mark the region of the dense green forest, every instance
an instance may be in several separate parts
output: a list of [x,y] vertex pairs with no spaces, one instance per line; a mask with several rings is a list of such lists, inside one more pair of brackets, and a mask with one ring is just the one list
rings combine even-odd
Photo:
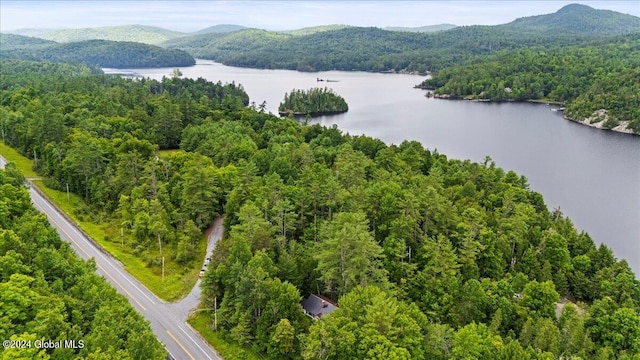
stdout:
[[336,30],[317,32],[305,35],[271,32],[263,30],[251,29],[221,34],[209,34],[179,38],[164,42],[162,46],[184,50],[198,58],[209,59],[232,66],[310,71],[345,70],[415,72],[435,71],[445,67],[505,48],[521,47],[530,43],[543,44],[558,36],[550,35],[536,38],[522,36],[515,40],[511,30],[500,31],[486,27],[475,26],[458,28],[447,31],[430,34],[390,31],[374,28],[348,27]]
[[[4,345],[0,352],[1,359],[160,359],[167,355],[164,348],[155,337],[148,324],[134,308],[101,277],[97,275],[95,263],[81,260],[67,243],[63,242],[44,216],[32,207],[28,191],[23,185],[24,179],[13,165],[9,164],[6,170],[0,170],[0,335],[3,340],[12,340],[29,347],[15,348]],[[46,349],[37,347],[36,340],[49,340],[53,342],[75,339],[75,345]]]
[[168,30],[160,27],[140,25],[122,25],[120,26],[113,26],[86,28],[54,30],[44,31],[38,33],[28,32],[23,34],[20,31],[14,32],[19,35],[36,36],[43,39],[54,41],[58,43],[78,42],[89,40],[98,40],[125,41],[156,45],[164,41],[174,38],[187,35],[186,33]]
[[545,100],[566,104],[566,116],[605,128],[640,133],[640,104],[638,84],[640,19],[634,16],[572,4],[552,14],[521,18],[507,24],[492,26],[466,26],[431,34],[388,31],[375,28],[348,27],[297,36],[252,29],[232,33],[186,37],[167,42],[165,46],[184,49],[200,57],[215,60],[229,65],[263,68],[283,68],[303,71],[342,70],[433,72],[433,78],[426,80],[419,86],[436,90],[436,94],[454,98],[505,100]]
[[147,44],[156,45],[168,40],[179,37],[199,34],[212,33],[221,33],[237,31],[246,28],[238,25],[221,24],[212,26],[195,32],[189,33],[174,31],[159,27],[142,25],[125,25],[72,29],[52,30],[54,29],[21,29],[12,31],[13,34],[39,38],[59,43],[74,42],[89,40],[129,41]]
[[40,48],[45,48],[52,45],[56,44],[55,42],[39,38],[26,36],[16,35],[12,34],[0,33],[0,51],[4,52],[9,51],[16,49],[27,48],[35,49]]
[[294,30],[282,31],[284,33],[296,35],[300,36],[303,35],[308,35],[320,32],[331,31],[352,27],[353,26],[337,24],[332,25],[326,25],[307,27],[299,29]]
[[510,27],[521,30],[529,31],[532,35],[538,33],[561,32],[566,35],[579,34],[589,34],[597,37],[635,33],[640,32],[640,18],[631,15],[608,10],[594,9],[586,5],[578,4],[570,4],[559,9],[556,13],[526,17],[520,18],[502,26]]
[[187,53],[181,50],[169,50],[156,46],[130,42],[118,42],[103,40],[91,40],[61,44],[53,44],[46,46],[40,45],[35,47],[31,45],[34,41],[30,41],[21,36],[3,34],[2,40],[8,43],[2,46],[1,58],[70,63],[84,63],[101,67],[122,68],[159,67],[190,66],[195,64],[195,59]]
[[558,46],[575,45],[596,38],[640,32],[640,19],[633,16],[574,4],[566,6],[552,14],[518,19],[508,24],[492,26],[465,26],[432,33],[424,33],[389,31],[376,28],[348,27],[314,33],[288,34],[251,29],[222,34],[209,34],[183,37],[169,40],[161,45],[171,48],[182,49],[199,58],[209,59],[233,66],[311,71],[342,70],[385,71],[434,72],[449,66],[469,62],[482,56],[495,53],[501,50],[554,45]]
[[[115,212],[120,216],[112,221],[114,230],[124,226],[132,236],[129,250],[142,258],[152,267],[159,267],[159,252],[178,263],[186,263],[195,256],[196,241],[201,241],[201,230],[208,226],[212,217],[222,212],[221,199],[228,190],[235,170],[232,166],[214,167],[210,160],[196,154],[171,154],[154,161],[158,150],[179,148],[181,142],[199,136],[199,128],[192,127],[206,116],[220,117],[223,109],[244,107],[249,102],[246,93],[236,84],[214,84],[205,81],[173,78],[157,81],[129,82],[118,77],[89,75],[80,65],[75,76],[67,76],[68,64],[50,64],[38,67],[49,69],[48,74],[27,72],[35,64],[5,60],[2,64],[0,124],[4,142],[37,159],[35,167],[45,177],[47,185],[56,189],[68,188],[83,197],[91,209],[102,209],[98,215],[81,209],[77,213],[83,218],[107,221],[109,215]],[[229,143],[230,156],[235,154],[232,149],[242,149],[243,142]],[[201,148],[211,147],[212,141],[199,142]]]
[[[185,79],[131,80],[77,72],[76,76],[56,73],[56,65],[49,65],[50,73],[28,73],[24,64],[3,62],[0,83],[0,124],[5,142],[28,156],[36,155],[36,168],[54,188],[65,184],[86,199],[86,215],[96,221],[110,221],[132,233],[131,252],[147,259],[149,267],[156,267],[159,250],[171,255],[169,260],[179,262],[193,255],[194,242],[203,241],[197,235],[219,214],[225,214],[226,237],[219,243],[202,283],[204,307],[211,308],[217,297],[219,330],[223,336],[275,359],[391,359],[466,359],[470,358],[529,359],[578,358],[631,359],[640,355],[640,284],[624,259],[618,262],[607,245],[596,246],[588,234],[579,232],[559,210],[548,210],[541,195],[530,190],[526,178],[497,167],[488,157],[482,164],[450,159],[413,141],[390,146],[375,138],[345,135],[335,127],[304,126],[291,119],[274,117],[251,104],[240,86]],[[301,298],[317,292],[338,302],[339,310],[314,322],[299,309]]]
[[571,118],[580,119],[588,118],[598,109],[606,109],[610,119],[605,126],[611,128],[619,125],[621,121],[629,122],[626,127],[640,134],[640,38],[636,35],[616,37],[612,39],[595,41],[584,46],[552,47],[545,49],[526,49],[511,51],[505,51],[484,60],[467,65],[451,67],[438,72],[419,86],[434,89],[436,94],[458,98],[505,100],[522,100],[540,99],[566,103],[566,115]]
[[294,115],[308,115],[313,116],[327,114],[339,113],[348,111],[348,105],[342,97],[336,94],[330,88],[314,88],[307,90],[294,89],[289,93],[285,94],[283,102],[279,104],[278,110],[281,115],[293,114]]

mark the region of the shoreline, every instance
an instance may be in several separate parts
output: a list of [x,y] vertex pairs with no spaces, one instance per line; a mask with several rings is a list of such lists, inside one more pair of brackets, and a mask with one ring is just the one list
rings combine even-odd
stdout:
[[590,127],[602,130],[606,130],[626,134],[640,136],[640,133],[636,133],[631,129],[627,128],[629,121],[619,121],[619,125],[611,128],[606,127],[602,124],[606,123],[606,110],[601,109],[594,112],[594,114],[605,114],[605,117],[600,120],[596,122],[591,122],[594,118],[594,116],[580,120],[581,119],[576,119],[570,118],[565,115],[562,116],[566,120]]
[[[640,136],[640,133],[635,132],[631,129],[627,128],[629,121],[620,121],[617,126],[610,128],[603,125],[607,122],[608,116],[605,109],[600,109],[593,112],[591,117],[580,119],[571,118],[563,114],[563,118],[566,120],[597,129],[611,131],[626,134]],[[427,96],[435,99],[450,100],[462,100],[487,103],[488,102],[496,103],[511,102],[532,103],[539,104],[556,105],[560,106],[565,105],[561,102],[549,101],[538,99],[519,100],[509,99],[502,100],[486,99],[478,99],[467,97],[454,96],[450,94],[443,94],[443,95],[431,93],[431,96]]]
[[294,112],[290,110],[286,110],[288,111],[278,111],[279,115],[282,117],[286,117],[291,115],[295,118],[299,118],[307,116],[307,115],[313,118],[314,117],[319,117],[323,116],[341,114],[347,112],[348,110],[331,111],[313,112]]

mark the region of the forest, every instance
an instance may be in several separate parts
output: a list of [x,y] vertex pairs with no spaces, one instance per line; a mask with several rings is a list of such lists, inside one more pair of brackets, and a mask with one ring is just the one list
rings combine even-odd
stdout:
[[60,44],[17,35],[2,34],[2,51],[0,57],[8,59],[16,59],[65,63],[83,63],[100,67],[121,68],[191,66],[195,64],[195,59],[185,51],[174,49],[165,49],[157,46],[131,42],[100,40],[90,40]]
[[611,116],[609,124],[604,124],[610,128],[617,126],[622,121],[629,121],[628,128],[640,134],[640,39],[634,35],[616,37],[606,41],[595,41],[584,46],[552,47],[545,49],[526,49],[502,52],[484,60],[472,64],[452,67],[442,70],[423,82],[420,87],[434,89],[436,95],[451,96],[455,98],[488,99],[500,101],[509,100],[542,100],[560,102],[566,104],[566,116],[576,119],[586,118],[599,109],[606,109]]
[[17,35],[21,35],[49,40],[59,43],[65,43],[99,39],[100,40],[125,41],[156,45],[164,41],[174,38],[187,35],[186,33],[169,30],[160,27],[144,25],[121,25],[117,26],[107,26],[88,28],[64,29],[57,30],[49,29],[37,30],[39,29],[25,29],[13,31]]
[[630,15],[603,10],[597,10],[585,5],[572,4],[564,7],[552,14],[521,18],[507,24],[491,26],[464,26],[432,33],[420,33],[405,31],[389,31],[378,28],[352,27],[334,27],[327,31],[282,33],[256,29],[246,29],[234,32],[192,35],[168,40],[160,45],[169,48],[182,49],[199,58],[214,60],[230,66],[307,71],[343,70],[412,72],[417,73],[435,72],[453,65],[466,64],[499,51],[536,47],[579,45],[593,39],[640,33],[640,19]]
[[[96,267],[94,262],[81,260],[68,243],[61,240],[58,234],[49,224],[46,217],[32,207],[28,191],[24,186],[24,179],[13,165],[9,164],[5,170],[0,169],[0,335],[3,340],[10,340],[32,345],[26,348],[12,348],[4,345],[0,352],[0,357],[6,359],[160,359],[166,356],[166,352],[151,330],[149,324],[129,303],[125,297],[117,293],[106,280],[95,273]],[[38,349],[34,341],[44,339],[53,341],[66,340],[76,340],[75,348],[65,347],[50,349]]]
[[28,47],[33,49],[38,48],[42,48],[57,44],[53,41],[52,41],[34,37],[24,36],[6,33],[0,33],[0,49],[2,52],[14,50]]
[[293,89],[290,93],[285,94],[283,102],[279,104],[278,110],[281,115],[285,115],[289,114],[296,115],[307,115],[314,116],[318,115],[339,113],[348,111],[348,105],[345,100],[331,89],[326,88],[312,88],[308,90]]
[[[490,26],[462,26],[443,31],[424,33],[407,28],[395,31],[373,28],[333,25],[283,32],[277,32],[226,25],[215,26],[190,34],[173,32],[160,28],[137,26],[84,29],[82,36],[116,39],[129,38],[158,44],[170,50],[127,42],[110,42],[94,40],[65,44],[53,44],[44,40],[1,33],[2,56],[33,60],[85,62],[106,67],[188,66],[194,63],[192,56],[213,60],[232,66],[305,71],[341,70],[345,71],[404,72],[433,75],[418,86],[435,90],[437,96],[502,101],[524,101],[529,100],[562,103],[568,118],[605,128],[640,134],[640,104],[638,84],[640,18],[634,16],[572,3],[554,13],[520,18],[506,24]],[[40,35],[63,41],[78,39],[79,31],[66,30]]]
[[[548,209],[541,194],[531,191],[525,177],[497,167],[489,157],[481,163],[451,159],[412,140],[389,145],[371,137],[346,135],[335,127],[305,126],[289,118],[279,118],[250,102],[240,85],[174,78],[133,80],[69,70],[70,65],[46,64],[47,71],[29,72],[30,63],[2,61],[0,85],[0,126],[4,142],[35,160],[35,167],[49,186],[61,188],[66,184],[86,201],[85,216],[97,222],[110,222],[127,230],[127,246],[133,255],[145,258],[149,267],[158,267],[158,253],[164,251],[170,261],[179,263],[205,256],[194,251],[204,229],[220,214],[224,214],[225,236],[216,249],[202,283],[204,309],[218,305],[218,331],[223,337],[274,359],[467,359],[471,358],[524,359],[584,358],[632,359],[640,355],[640,284],[625,260],[617,260],[603,239],[592,240],[557,209]],[[299,302],[310,294],[320,294],[338,303],[338,310],[314,322],[300,310]]]

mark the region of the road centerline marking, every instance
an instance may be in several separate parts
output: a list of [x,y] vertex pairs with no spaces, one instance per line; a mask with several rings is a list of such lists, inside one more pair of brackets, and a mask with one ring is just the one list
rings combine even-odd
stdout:
[[[72,236],[70,236],[58,222],[52,217],[47,216],[42,207],[38,204],[34,202],[34,205],[40,209],[50,221],[54,223],[61,232],[72,242],[85,254],[90,258],[88,259],[94,258],[90,254],[86,252],[78,242],[74,240]],[[146,308],[129,292],[112,276],[98,263],[96,262],[96,266],[118,286],[128,295],[130,299],[137,303],[145,312]]]
[[[102,253],[100,249],[97,249],[97,254],[128,282],[142,294],[151,304],[155,305],[155,302],[141,289],[130,279],[126,276]],[[57,208],[53,207],[45,198],[36,192],[35,192],[45,205],[64,219],[63,215],[61,215]],[[73,223],[69,223],[69,227],[76,233],[78,237],[83,238],[90,242],[85,236],[76,229],[77,224]],[[51,220],[55,222],[65,234],[67,237],[72,238],[67,232],[62,229],[62,226],[51,217]],[[38,205],[41,211],[46,214],[42,206]],[[92,257],[86,251],[82,250],[87,256]],[[77,246],[81,246],[77,242],[72,240]],[[95,246],[92,243],[91,246]]]
[[169,330],[166,330],[166,332],[177,344],[192,360],[196,360],[195,359],[191,354],[179,341]]

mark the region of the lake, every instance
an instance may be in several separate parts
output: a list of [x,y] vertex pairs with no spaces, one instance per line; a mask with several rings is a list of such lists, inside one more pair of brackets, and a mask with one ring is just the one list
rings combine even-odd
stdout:
[[[381,139],[388,144],[398,144],[404,140],[417,140],[430,149],[436,149],[450,158],[467,159],[480,162],[488,155],[502,168],[515,171],[528,178],[531,189],[542,194],[549,209],[560,208],[563,213],[571,218],[577,229],[587,231],[597,244],[606,242],[618,258],[626,258],[635,273],[640,275],[640,136],[616,133],[592,128],[565,120],[560,112],[550,111],[554,107],[543,104],[519,103],[487,103],[426,98],[424,90],[414,89],[424,78],[416,75],[334,71],[314,73],[305,73],[283,70],[266,70],[230,67],[199,59],[197,65],[180,69],[185,77],[197,78],[202,77],[210,81],[235,82],[243,85],[251,100],[258,105],[265,100],[269,111],[277,115],[277,108],[285,93],[295,89],[307,89],[313,87],[328,87],[347,100],[349,111],[343,114],[315,118],[313,122],[328,125],[336,124],[340,129],[351,134],[364,134]],[[159,79],[172,73],[172,68],[104,70],[108,73],[122,73]],[[318,82],[317,78],[335,80],[335,82]]]

